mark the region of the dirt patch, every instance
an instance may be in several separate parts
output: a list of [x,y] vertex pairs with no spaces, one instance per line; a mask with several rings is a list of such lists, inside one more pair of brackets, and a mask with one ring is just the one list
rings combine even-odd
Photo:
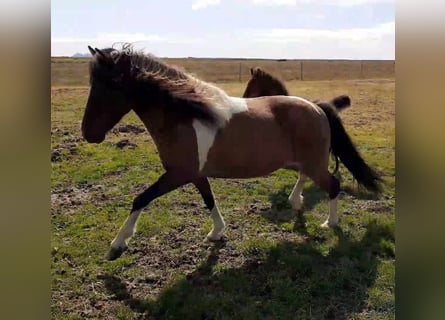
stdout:
[[137,125],[133,124],[129,124],[125,125],[119,125],[111,131],[114,133],[119,133],[117,132],[124,133],[129,133],[138,134],[146,132],[146,129],[142,126]]
[[91,201],[96,200],[107,200],[108,196],[104,193],[102,185],[85,184],[80,186],[70,187],[54,190],[51,191],[51,207],[52,213],[57,214],[71,214],[78,208],[84,204]]
[[395,210],[394,209],[394,204],[384,200],[375,200],[377,201],[369,200],[362,200],[360,201],[356,199],[353,199],[354,206],[355,206],[361,210],[366,211],[368,211],[374,213],[379,213],[394,214]]
[[131,140],[125,139],[123,139],[114,144],[114,146],[120,149],[128,148],[133,149],[137,147],[137,144],[130,141]]
[[80,130],[70,130],[58,128],[52,128],[51,131],[51,136],[54,137],[61,137],[64,143],[74,142],[78,142],[83,141]]
[[147,294],[152,297],[156,297],[172,278],[173,274],[185,274],[188,279],[200,280],[195,275],[197,271],[207,267],[210,268],[219,261],[225,265],[243,265],[244,258],[237,249],[232,246],[230,242],[223,241],[214,243],[208,241],[204,241],[205,235],[202,231],[202,223],[191,222],[186,226],[178,227],[174,232],[170,232],[154,236],[149,239],[141,236],[133,243],[127,254],[133,256],[137,265],[143,266],[147,272],[144,277],[136,279],[128,279],[132,284],[127,286],[128,293],[134,298],[147,298]]
[[[51,152],[51,162],[58,162],[69,159],[73,156],[77,155],[78,153],[78,147],[76,142],[65,142],[63,143],[58,145],[53,148]],[[76,141],[73,139],[69,140],[72,141]]]

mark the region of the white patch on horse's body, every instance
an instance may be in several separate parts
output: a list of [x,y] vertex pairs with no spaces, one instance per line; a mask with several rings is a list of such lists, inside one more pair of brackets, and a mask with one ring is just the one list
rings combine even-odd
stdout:
[[226,106],[225,110],[227,110],[227,114],[228,112],[230,118],[229,119],[235,114],[247,111],[248,109],[246,101],[244,98],[237,97],[233,97],[229,96],[228,106]]
[[225,227],[225,223],[223,218],[219,211],[218,207],[217,206],[215,202],[214,208],[211,211],[211,217],[213,222],[213,226],[212,230],[208,233],[207,238],[211,240],[220,240],[222,236],[222,233]]
[[[218,87],[210,83],[204,82],[200,82],[205,86],[206,90],[206,95],[211,96],[212,106],[217,113],[227,122],[231,119],[233,115],[242,112],[249,110],[246,103],[246,99],[238,97],[233,97],[228,95],[225,91]],[[224,124],[219,124],[220,127],[224,126]]]
[[206,163],[207,159],[208,152],[213,144],[218,128],[212,127],[204,123],[199,120],[195,119],[192,124],[196,134],[197,144],[198,149],[199,171],[201,171]]
[[230,97],[222,90],[216,87],[215,86],[214,109],[225,119],[226,123],[221,123],[216,127],[208,125],[199,120],[195,119],[192,124],[196,134],[197,144],[198,148],[199,170],[203,169],[206,162],[208,153],[213,144],[216,134],[220,128],[222,128],[235,114],[247,111],[248,109],[245,99],[236,97]]

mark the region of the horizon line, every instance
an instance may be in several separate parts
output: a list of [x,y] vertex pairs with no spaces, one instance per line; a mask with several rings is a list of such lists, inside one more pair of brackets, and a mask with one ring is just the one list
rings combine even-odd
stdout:
[[[300,61],[304,60],[317,61],[333,60],[338,61],[394,61],[397,59],[376,59],[364,58],[360,59],[352,58],[266,58],[244,57],[196,57],[192,56],[184,57],[176,57],[160,56],[156,56],[157,58],[164,59],[205,59],[236,60],[272,60],[280,62],[281,61],[297,60]],[[59,58],[82,59],[87,59],[92,56],[79,56],[75,57],[74,55],[70,56],[66,55],[60,55],[55,56],[51,55],[50,58]]]

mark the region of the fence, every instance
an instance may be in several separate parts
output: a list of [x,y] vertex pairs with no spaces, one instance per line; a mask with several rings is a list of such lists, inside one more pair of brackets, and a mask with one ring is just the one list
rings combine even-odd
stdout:
[[[353,79],[393,78],[395,74],[395,61],[391,60],[372,61],[368,60],[283,60],[237,59],[180,58],[163,58],[165,62],[182,67],[187,71],[206,81],[217,82],[231,82],[235,81],[246,82],[250,77],[250,68],[259,66],[286,81],[293,80],[318,80]],[[68,58],[51,58],[52,85],[88,85],[88,59],[78,58],[74,59]]]
[[286,81],[293,80],[318,80],[351,79],[386,78],[393,78],[395,75],[395,61],[391,60],[286,60],[258,60],[250,59],[246,60],[236,59],[199,59],[195,58],[181,59],[164,59],[170,63],[178,65],[201,78],[208,81],[247,81],[250,77],[250,68],[259,66]]

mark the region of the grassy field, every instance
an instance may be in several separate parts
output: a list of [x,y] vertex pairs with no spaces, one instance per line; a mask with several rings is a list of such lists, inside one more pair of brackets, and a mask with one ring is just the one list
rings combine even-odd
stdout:
[[[303,80],[374,79],[390,78],[394,79],[395,67],[395,61],[371,61],[329,60],[287,60],[281,61],[277,60],[231,59],[182,58],[166,58],[165,61],[171,64],[179,66],[192,73],[197,75],[202,80],[216,82],[224,82],[247,81],[250,77],[250,67],[259,66],[287,81],[298,80],[303,76]],[[52,86],[88,86],[88,58],[68,58],[56,57],[52,59]],[[303,66],[303,72],[300,71]]]
[[[385,180],[384,193],[377,197],[358,189],[345,169],[341,168],[343,190],[339,201],[340,227],[334,230],[321,229],[319,225],[327,218],[327,196],[310,182],[305,185],[303,213],[297,217],[286,201],[296,180],[296,173],[282,169],[266,177],[243,180],[211,180],[216,199],[227,223],[227,243],[214,244],[203,241],[211,226],[208,212],[196,190],[191,186],[184,187],[154,201],[141,217],[137,233],[130,243],[130,249],[118,260],[111,262],[103,260],[110,243],[128,213],[134,196],[157,179],[163,171],[154,144],[134,114],[130,114],[108,136],[105,142],[99,145],[90,145],[82,140],[79,127],[88,92],[85,61],[73,62],[56,59],[52,65],[52,124],[51,133],[52,159],[51,192],[52,250],[51,272],[52,278],[52,319],[394,319],[395,259],[395,122],[394,81],[391,73],[382,79],[359,79],[328,81],[287,81],[289,91],[293,94],[313,99],[328,99],[339,94],[349,94],[354,106],[340,114],[347,129],[366,160],[380,172]],[[226,82],[217,83],[231,95],[241,96],[246,82]],[[214,60],[214,70],[222,67]]]

